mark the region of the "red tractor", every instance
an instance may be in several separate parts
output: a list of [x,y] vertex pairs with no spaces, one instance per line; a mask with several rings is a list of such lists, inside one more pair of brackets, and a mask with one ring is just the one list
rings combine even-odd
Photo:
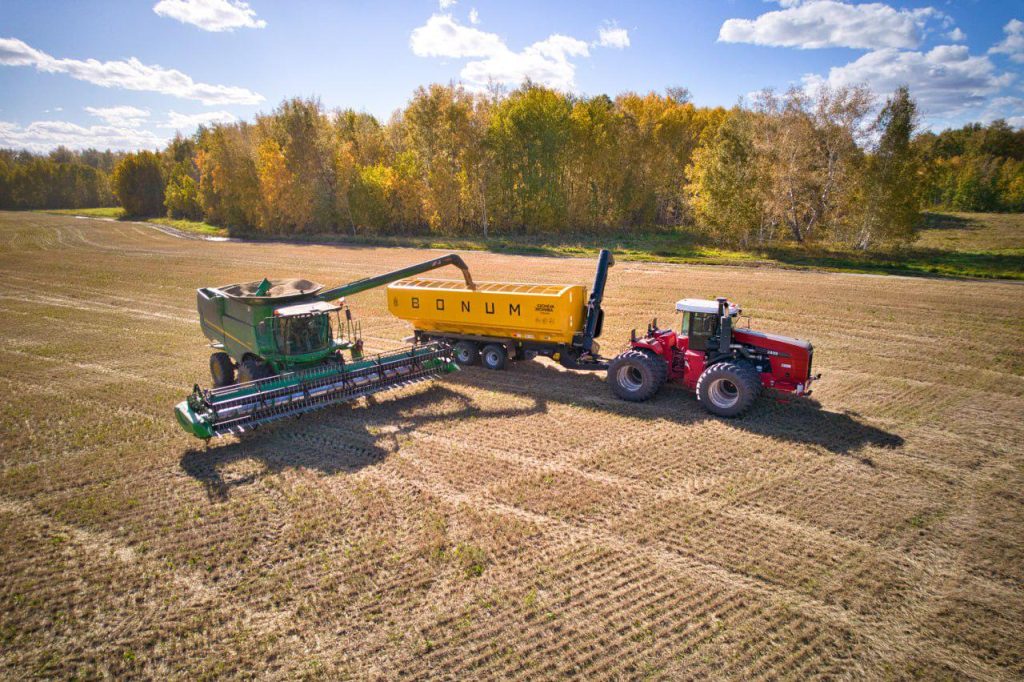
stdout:
[[678,300],[675,309],[683,314],[681,334],[669,329],[659,329],[655,319],[642,338],[637,338],[636,331],[631,334],[630,349],[614,358],[608,365],[608,381],[613,392],[622,399],[636,402],[648,400],[669,380],[680,383],[688,389],[696,392],[698,401],[710,413],[724,417],[736,417],[747,411],[764,387],[800,396],[810,394],[810,384],[821,375],[811,376],[813,349],[809,342],[735,326],[735,321],[742,310],[722,297],[715,301],[692,299]]

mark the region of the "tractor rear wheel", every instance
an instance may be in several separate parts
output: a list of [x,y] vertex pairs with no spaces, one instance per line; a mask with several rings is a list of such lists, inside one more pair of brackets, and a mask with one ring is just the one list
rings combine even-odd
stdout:
[[215,352],[210,357],[210,372],[214,387],[222,387],[230,385],[235,382],[235,367],[233,362],[228,354],[224,352]]
[[482,363],[485,368],[493,370],[501,370],[505,368],[507,357],[507,353],[503,345],[497,344],[488,344],[482,349],[481,354]]
[[619,355],[610,362],[607,372],[608,382],[613,393],[622,399],[633,402],[642,402],[651,398],[667,380],[668,366],[664,360],[652,353],[648,353],[638,350],[630,350]]
[[749,409],[761,391],[762,385],[756,369],[746,363],[727,362],[716,363],[704,370],[697,382],[697,399],[708,412],[721,417],[738,417]]
[[461,340],[457,342],[453,348],[454,358],[459,366],[469,366],[477,364],[480,359],[480,354],[479,345],[472,341]]

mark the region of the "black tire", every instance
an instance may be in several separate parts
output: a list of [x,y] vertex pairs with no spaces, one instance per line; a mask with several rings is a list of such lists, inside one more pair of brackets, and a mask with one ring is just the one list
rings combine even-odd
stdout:
[[239,383],[244,383],[261,379],[266,378],[272,375],[272,370],[267,363],[249,357],[244,359],[238,368],[237,379]]
[[480,363],[480,353],[479,344],[472,341],[463,340],[457,342],[453,347],[453,355],[457,364],[461,366],[470,366]]
[[214,387],[222,387],[230,385],[235,382],[235,367],[233,362],[228,354],[224,352],[215,352],[210,357],[210,372]]
[[668,368],[667,363],[657,355],[639,350],[631,350],[623,353],[613,359],[609,364],[607,372],[607,380],[613,393],[620,398],[632,402],[643,402],[654,396],[667,380]]
[[484,367],[491,370],[501,370],[505,368],[507,360],[507,353],[503,345],[499,344],[489,344],[484,346],[481,352],[481,362]]
[[748,364],[725,361],[714,364],[704,370],[697,382],[697,399],[706,411],[717,416],[729,418],[740,416],[748,410],[761,392],[762,386],[757,370]]

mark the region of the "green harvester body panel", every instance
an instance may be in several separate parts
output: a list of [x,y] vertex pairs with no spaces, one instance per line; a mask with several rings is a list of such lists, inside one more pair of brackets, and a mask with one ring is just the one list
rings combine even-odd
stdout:
[[202,331],[216,350],[226,353],[237,367],[257,368],[260,378],[203,391],[197,385],[189,398],[176,406],[176,416],[183,429],[201,438],[240,432],[270,421],[430,377],[457,368],[444,344],[428,344],[365,359],[357,325],[353,325],[349,309],[334,302],[349,296],[448,265],[459,267],[469,289],[475,288],[467,267],[459,255],[450,254],[421,263],[328,289],[307,279],[266,280],[197,289],[197,307]]

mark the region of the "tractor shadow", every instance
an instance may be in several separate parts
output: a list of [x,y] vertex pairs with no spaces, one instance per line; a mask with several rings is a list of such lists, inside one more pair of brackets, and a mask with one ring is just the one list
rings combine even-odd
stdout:
[[503,418],[546,413],[548,404],[541,398],[532,397],[526,407],[492,410],[481,409],[470,397],[441,383],[434,383],[415,393],[395,396],[386,393],[262,427],[220,446],[215,438],[207,445],[186,450],[180,461],[181,470],[202,484],[211,502],[227,502],[232,491],[289,469],[308,469],[327,475],[355,472],[382,461],[411,439],[411,433],[432,424],[478,418]]
[[606,384],[603,372],[587,372],[567,371],[552,363],[533,362],[518,363],[496,380],[493,373],[475,367],[459,374],[466,383],[484,389],[536,393],[546,404],[566,403],[630,418],[664,419],[682,426],[717,419],[730,427],[794,445],[816,446],[838,455],[853,457],[865,465],[874,466],[874,461],[860,452],[867,447],[897,449],[905,443],[901,436],[869,424],[855,412],[835,412],[826,410],[813,398],[792,399],[765,393],[745,416],[734,419],[721,419],[705,412],[691,392],[668,383],[653,399],[643,403],[629,403],[614,396]]

